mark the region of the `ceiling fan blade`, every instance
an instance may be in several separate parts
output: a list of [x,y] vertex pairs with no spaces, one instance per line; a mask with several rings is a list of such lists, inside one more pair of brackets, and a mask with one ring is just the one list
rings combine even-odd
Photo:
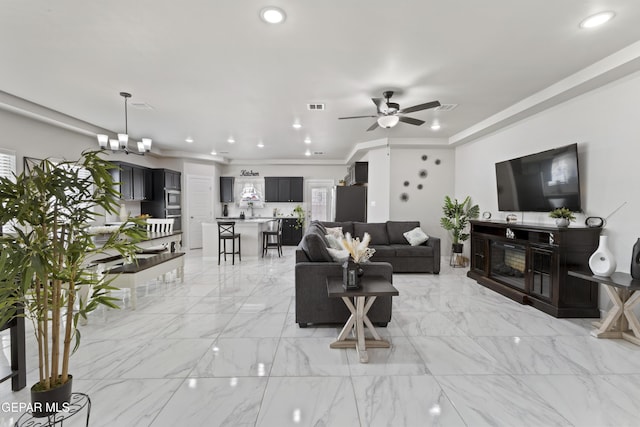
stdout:
[[373,123],[367,130],[368,131],[372,131],[379,127],[377,121]]
[[373,103],[376,105],[378,113],[384,113],[386,112],[388,108],[386,102],[386,100],[382,98],[372,98]]
[[364,115],[363,116],[359,116],[341,117],[337,118],[340,119],[347,119],[364,118],[375,118],[379,116],[373,115]]
[[409,117],[400,116],[399,119],[400,122],[402,122],[414,125],[419,126],[425,123],[425,121]]
[[441,105],[439,101],[434,101],[426,103],[417,105],[403,109],[399,110],[399,113],[410,113],[427,109],[438,107]]

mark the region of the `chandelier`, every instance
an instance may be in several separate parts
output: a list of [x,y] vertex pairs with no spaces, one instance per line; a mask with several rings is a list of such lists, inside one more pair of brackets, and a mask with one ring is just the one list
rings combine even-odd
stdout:
[[101,149],[109,149],[113,152],[122,151],[127,154],[131,153],[140,155],[144,155],[145,153],[150,151],[152,143],[152,139],[148,138],[142,138],[142,140],[136,143],[136,149],[130,150],[129,145],[128,126],[127,103],[128,100],[132,95],[126,92],[120,92],[120,96],[124,97],[125,117],[125,133],[118,133],[118,139],[109,139],[108,135],[102,134],[97,134],[98,143]]

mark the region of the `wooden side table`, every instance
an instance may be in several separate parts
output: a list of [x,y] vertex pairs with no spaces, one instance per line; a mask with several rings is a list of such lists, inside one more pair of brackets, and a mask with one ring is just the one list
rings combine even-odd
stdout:
[[632,278],[628,273],[616,272],[609,277],[596,276],[587,272],[569,271],[568,274],[575,277],[602,284],[613,305],[604,318],[599,322],[592,323],[597,329],[591,332],[591,335],[600,338],[619,338],[624,339],[640,346],[640,323],[633,310],[640,302],[640,284],[640,280]]
[[[351,314],[335,342],[330,344],[330,348],[356,348],[361,363],[368,363],[368,357],[366,348],[390,348],[389,342],[381,338],[367,315],[368,312],[378,296],[398,296],[400,292],[387,280],[381,276],[365,276],[360,279],[360,289],[352,290],[345,290],[343,286],[343,279],[339,277],[327,277],[327,286],[328,296],[332,298],[341,297]],[[373,339],[365,339],[365,325],[371,332]],[[350,331],[354,331],[355,338],[348,338]]]

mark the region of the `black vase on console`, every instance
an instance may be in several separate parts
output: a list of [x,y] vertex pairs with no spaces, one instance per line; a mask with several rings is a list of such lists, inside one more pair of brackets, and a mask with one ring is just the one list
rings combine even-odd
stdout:
[[225,204],[224,203],[222,213],[224,217],[227,217],[228,215],[228,206],[229,205]]
[[635,279],[640,279],[640,237],[633,247],[632,254],[631,266],[631,270],[630,275]]

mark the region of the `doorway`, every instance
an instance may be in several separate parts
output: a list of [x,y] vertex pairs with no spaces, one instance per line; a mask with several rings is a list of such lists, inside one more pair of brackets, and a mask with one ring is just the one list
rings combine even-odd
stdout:
[[213,186],[214,182],[213,177],[207,176],[188,175],[186,184],[187,188],[188,211],[187,212],[188,240],[187,244],[189,249],[197,249],[202,248],[203,233],[202,228],[203,223],[214,221],[213,206]]
[[321,221],[333,221],[335,213],[335,184],[333,180],[329,179],[325,180],[319,179],[309,179],[305,181],[305,200],[308,200],[306,212],[307,224],[314,220]]

